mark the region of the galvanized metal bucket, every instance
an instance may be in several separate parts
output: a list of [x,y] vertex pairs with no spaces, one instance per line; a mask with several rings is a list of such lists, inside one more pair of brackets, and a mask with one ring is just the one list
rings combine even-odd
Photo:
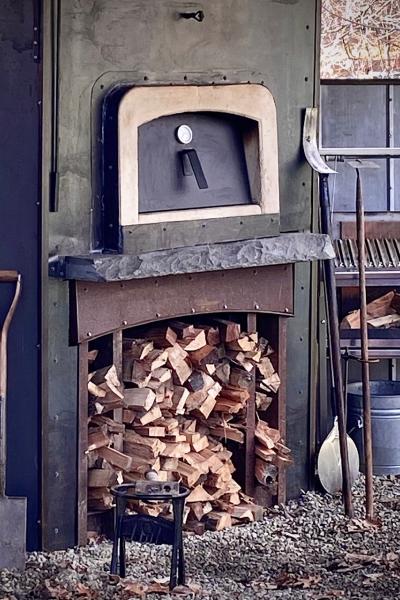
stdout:
[[[400,474],[400,381],[370,381],[373,458],[373,471],[374,475],[395,474]],[[360,457],[360,469],[364,472],[363,433],[362,404],[362,382],[357,382],[348,385],[348,415],[347,420],[348,432],[356,444]]]

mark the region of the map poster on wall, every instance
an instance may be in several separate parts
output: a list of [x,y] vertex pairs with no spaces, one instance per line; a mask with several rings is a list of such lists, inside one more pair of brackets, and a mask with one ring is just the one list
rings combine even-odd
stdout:
[[400,0],[322,0],[321,49],[321,79],[353,79],[400,78]]

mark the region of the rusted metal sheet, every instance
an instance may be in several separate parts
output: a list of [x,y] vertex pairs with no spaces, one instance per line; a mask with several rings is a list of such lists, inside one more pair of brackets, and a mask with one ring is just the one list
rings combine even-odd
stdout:
[[77,480],[77,540],[79,545],[85,545],[87,542],[87,496],[88,474],[87,454],[88,442],[88,345],[88,341],[79,345],[78,366],[79,379],[78,416],[78,457]]
[[262,312],[279,313],[288,315],[293,313],[293,285],[291,264],[253,269],[245,269],[155,278],[117,283],[75,283],[76,304],[72,308],[74,321],[71,332],[71,343],[77,343],[98,337],[121,328],[126,328],[160,319],[173,318],[185,315],[221,312]]

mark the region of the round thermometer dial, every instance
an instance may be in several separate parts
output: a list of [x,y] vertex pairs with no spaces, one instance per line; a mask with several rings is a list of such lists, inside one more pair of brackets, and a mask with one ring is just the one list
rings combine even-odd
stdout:
[[179,142],[183,144],[188,144],[192,141],[193,135],[192,130],[188,125],[184,124],[181,124],[176,130],[176,137]]

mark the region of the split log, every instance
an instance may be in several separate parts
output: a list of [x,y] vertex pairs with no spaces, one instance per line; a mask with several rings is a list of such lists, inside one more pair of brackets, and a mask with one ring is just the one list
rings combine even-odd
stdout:
[[213,531],[220,531],[228,527],[232,527],[232,519],[230,514],[225,512],[213,511],[207,514],[206,521],[206,529]]
[[130,388],[124,390],[124,403],[127,408],[141,408],[147,411],[150,410],[154,403],[156,398],[154,391],[148,388]]
[[89,432],[88,437],[88,452],[99,449],[100,448],[106,446],[110,443],[110,439],[108,435],[101,429]]
[[218,325],[221,337],[223,341],[228,343],[236,340],[240,337],[241,329],[240,324],[235,322],[221,319],[216,319],[215,321]]
[[266,486],[276,482],[278,474],[278,470],[276,466],[270,462],[266,462],[260,459],[261,458],[256,458],[255,469],[255,476],[257,480],[261,485]]
[[112,465],[124,471],[129,471],[132,466],[132,457],[129,456],[113,448],[103,447],[97,451],[99,456],[103,458]]

